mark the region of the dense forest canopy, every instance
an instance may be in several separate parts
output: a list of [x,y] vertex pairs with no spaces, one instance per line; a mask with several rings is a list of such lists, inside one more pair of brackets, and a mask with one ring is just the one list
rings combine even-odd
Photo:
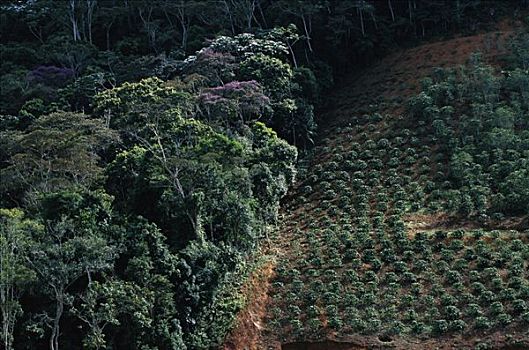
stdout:
[[4,80],[3,94],[5,98],[1,108],[3,114],[16,114],[27,101],[37,98],[43,100],[44,108],[55,108],[50,103],[55,102],[62,108],[64,103],[76,110],[89,110],[91,97],[101,89],[152,76],[167,79],[178,75],[179,62],[202,48],[206,40],[222,35],[232,36],[245,32],[250,34],[283,26],[273,34],[283,36],[290,62],[296,68],[303,66],[311,68],[324,88],[329,86],[329,64],[337,71],[350,70],[359,64],[366,63],[396,45],[409,45],[424,38],[455,33],[469,33],[489,28],[501,15],[510,14],[526,7],[526,1],[485,1],[481,0],[435,1],[403,0],[376,1],[354,0],[326,1],[266,1],[262,0],[190,1],[127,1],[113,0],[25,1],[19,0],[2,2],[2,64],[0,72]]
[[[316,0],[305,1],[227,0],[220,1],[118,0],[11,0],[0,3],[1,102],[0,106],[0,227],[2,346],[7,349],[206,349],[218,347],[232,326],[236,314],[245,303],[239,288],[252,270],[259,266],[258,248],[277,223],[280,202],[296,179],[298,153],[310,150],[318,133],[315,112],[324,106],[335,77],[361,67],[390,50],[431,38],[473,33],[493,26],[502,15],[520,16],[528,1]],[[521,52],[509,77],[499,78],[478,62],[464,71],[440,71],[410,103],[409,111],[424,124],[433,124],[436,138],[449,138],[443,156],[451,160],[445,172],[453,181],[446,185],[442,176],[431,184],[435,206],[459,213],[509,215],[529,210],[527,154],[527,51]],[[450,120],[450,110],[462,101],[472,105],[464,112],[474,118],[462,122]],[[463,76],[473,84],[446,84]],[[482,141],[473,136],[478,132],[486,136]],[[524,38],[518,48],[526,51]]]

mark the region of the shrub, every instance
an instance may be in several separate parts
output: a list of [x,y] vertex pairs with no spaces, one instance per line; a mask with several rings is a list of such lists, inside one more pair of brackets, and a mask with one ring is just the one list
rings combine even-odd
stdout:
[[415,297],[412,295],[402,295],[400,299],[400,303],[399,307],[402,308],[407,308],[412,306],[413,305],[415,301]]
[[452,284],[452,288],[453,290],[458,292],[461,297],[462,294],[460,293],[463,293],[465,291],[466,287],[463,282],[454,282],[456,283]]
[[377,295],[371,292],[367,292],[369,293],[363,293],[359,298],[360,304],[366,306],[374,305],[377,299]]
[[528,306],[526,301],[521,299],[517,299],[512,302],[512,307],[515,314],[521,314],[525,313],[528,309]]
[[[468,276],[470,281],[475,282],[479,281],[481,278],[481,277],[478,271],[474,270],[473,270],[469,272]],[[474,287],[473,288],[474,290]]]
[[325,303],[330,304],[336,304],[340,301],[341,297],[337,294],[332,292],[325,292],[322,297]]
[[330,291],[334,293],[339,294],[341,293],[343,287],[339,281],[340,280],[333,280],[329,285],[328,287]]
[[388,330],[388,334],[393,335],[398,335],[402,333],[404,331],[405,327],[403,323],[397,320],[393,320],[395,321],[391,322],[390,326]]
[[377,318],[369,318],[367,321],[366,327],[365,330],[369,333],[376,333],[380,330],[381,326],[381,321]]
[[486,291],[486,287],[480,282],[473,282],[471,285],[471,287],[472,291],[476,294],[480,294]]
[[504,326],[505,326],[511,323],[512,321],[512,319],[510,315],[505,313],[501,313],[496,316],[496,322],[501,325]]
[[366,321],[359,317],[348,317],[346,323],[350,326],[353,331],[358,332],[364,332],[368,327],[368,325]]
[[322,328],[322,324],[319,318],[315,317],[310,319],[307,322],[307,326],[310,331],[310,333],[315,334],[319,333],[319,332]]
[[319,293],[323,292],[324,288],[324,284],[321,280],[317,279],[311,283],[311,289],[315,291],[315,292],[319,292]]
[[378,259],[376,259],[376,258],[372,260],[370,265],[372,270],[374,271],[378,271],[380,270],[382,266],[382,262]]
[[362,261],[360,259],[356,258],[351,260],[351,266],[354,268],[358,268],[362,265]]
[[444,307],[444,313],[449,320],[455,320],[460,318],[461,314],[460,310],[456,307],[451,305]]
[[503,282],[501,278],[499,277],[495,277],[497,278],[493,278],[490,282],[491,288],[496,291],[501,291],[503,288]]
[[447,261],[441,260],[439,260],[435,266],[436,269],[439,274],[444,274],[449,270],[449,266]]
[[341,330],[343,323],[342,319],[338,316],[333,316],[328,318],[328,325],[333,329],[337,330]]
[[475,328],[480,329],[486,329],[491,327],[491,324],[488,318],[484,316],[477,316],[475,320]]
[[457,319],[459,320],[454,320],[449,323],[449,329],[454,332],[461,332],[465,330],[467,326],[466,322],[462,321],[464,320]]
[[347,292],[344,297],[344,302],[346,306],[350,307],[357,306],[359,303],[359,301],[356,295],[353,293]]
[[517,297],[522,299],[529,300],[529,284],[527,284],[519,286],[518,290]]
[[299,336],[303,334],[304,330],[303,324],[300,320],[296,319],[291,319],[289,323],[290,323],[291,328],[294,335]]
[[392,283],[396,283],[400,280],[397,274],[393,272],[389,272],[385,274],[384,278],[385,282],[389,284]]
[[422,287],[420,283],[412,283],[410,289],[410,291],[413,295],[418,296],[422,293]]
[[390,263],[396,261],[396,255],[393,249],[391,248],[384,248],[381,253],[381,257],[383,262]]
[[425,331],[425,327],[424,323],[414,320],[410,322],[411,328],[411,332],[416,335],[420,335],[421,334]]
[[454,305],[457,303],[457,299],[452,295],[447,293],[443,290],[442,294],[440,298],[441,305],[446,306]]
[[482,315],[484,313],[481,311],[481,307],[477,304],[473,303],[468,305],[466,311],[466,315],[474,318]]
[[288,308],[289,313],[298,317],[301,315],[301,309],[296,305],[289,305]]
[[417,277],[413,273],[409,272],[405,272],[401,275],[403,276],[402,281],[406,283],[407,284],[411,284],[417,281]]
[[435,234],[435,238],[438,240],[443,240],[447,238],[447,233],[444,231],[436,231]]
[[451,270],[447,272],[446,279],[448,283],[453,284],[458,283],[462,281],[462,277],[460,273],[456,271],[452,270]]
[[495,300],[495,296],[493,292],[488,290],[485,290],[479,294],[479,299],[482,304],[488,304],[494,301]]
[[407,271],[407,264],[403,261],[395,261],[393,265],[396,272],[402,273],[406,271]]
[[378,278],[375,272],[371,271],[366,271],[364,275],[363,281],[364,280],[365,282],[374,281],[378,281]]
[[416,272],[422,272],[426,271],[428,267],[428,263],[427,261],[422,259],[417,259],[419,260],[415,260],[414,263],[413,267]]
[[326,315],[329,317],[334,317],[338,315],[338,307],[335,305],[331,305],[333,304],[326,306]]
[[468,268],[468,262],[464,259],[457,259],[454,263],[453,267],[454,267],[455,270],[464,271],[466,271]]
[[292,292],[288,292],[286,295],[285,299],[290,303],[293,304],[297,303],[299,299],[299,295],[296,293]]
[[433,330],[434,334],[439,335],[445,334],[448,330],[449,329],[449,325],[447,321],[443,319],[439,319],[441,320],[435,320],[433,323],[432,332]]
[[320,293],[311,289],[307,290],[304,295],[307,303],[312,304],[310,303],[315,303],[318,299],[320,295]]

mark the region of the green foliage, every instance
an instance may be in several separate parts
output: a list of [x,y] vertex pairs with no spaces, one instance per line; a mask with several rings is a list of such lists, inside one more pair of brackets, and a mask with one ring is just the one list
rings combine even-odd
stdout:
[[[62,98],[53,103],[37,98],[26,101],[18,117],[2,118],[2,177],[11,180],[2,184],[3,202],[7,205],[22,203],[43,226],[31,234],[32,248],[28,251],[29,269],[37,277],[38,297],[48,303],[24,316],[30,333],[21,330],[18,335],[29,339],[46,336],[53,350],[63,341],[68,346],[101,349],[118,344],[127,348],[163,349],[204,348],[220,344],[233,323],[235,315],[245,303],[235,284],[246,276],[245,260],[277,220],[280,200],[294,181],[297,151],[265,124],[257,121],[266,110],[272,93],[254,81],[215,86],[187,70],[181,77],[166,81],[155,76],[107,89],[115,77],[96,70],[58,86]],[[285,46],[266,34],[258,39],[251,35],[219,38],[210,47],[227,55],[241,55],[238,60],[261,65],[264,80],[273,79],[278,69],[287,71],[281,93],[288,97],[294,84],[290,65],[284,61]],[[204,118],[199,101],[200,95],[214,91],[221,93],[228,105],[235,106],[242,119],[224,123],[222,118]],[[73,71],[80,73],[85,63],[83,50],[72,52],[71,62]],[[20,314],[17,300],[13,301],[7,332],[11,343],[14,321]],[[83,330],[69,340],[61,337],[66,321]],[[57,110],[60,102],[62,108],[93,110],[94,116]],[[59,69],[43,67],[38,75],[56,73]],[[311,116],[312,107],[306,103],[304,107]],[[214,69],[206,62],[202,69]]]
[[83,114],[59,112],[40,117],[24,131],[7,131],[0,134],[0,143],[4,146],[3,151],[5,159],[5,164],[0,170],[0,176],[9,181],[2,181],[1,190],[4,197],[16,203],[24,199],[33,202],[36,195],[66,188],[72,186],[88,188],[97,182],[101,177],[102,170],[100,162],[102,152],[118,139],[116,133],[104,126],[102,122]]
[[[174,108],[187,112],[192,108],[190,104],[191,95],[184,90],[176,88],[169,83],[155,77],[144,79],[137,83],[125,83],[119,87],[102,91],[94,96],[93,103],[95,112],[105,118],[107,124],[116,129],[137,133],[141,136],[144,136],[142,132],[144,128],[156,122],[160,123],[164,126],[172,120],[164,119],[159,120],[161,112]],[[158,111],[160,113],[152,113]]]
[[[471,65],[454,71],[438,70],[419,95],[411,99],[408,109],[410,119],[400,120],[391,126],[394,136],[370,123],[363,134],[347,127],[334,129],[337,134],[322,140],[309,161],[315,162],[304,171],[305,180],[294,194],[305,194],[309,202],[291,202],[288,212],[296,218],[288,228],[289,268],[284,267],[277,273],[282,286],[273,290],[274,303],[285,317],[301,320],[317,318],[310,304],[325,309],[326,331],[344,337],[359,333],[377,335],[381,339],[394,335],[402,337],[437,338],[440,343],[448,336],[478,331],[484,334],[523,324],[527,307],[520,297],[527,294],[525,268],[521,252],[527,247],[526,232],[478,229],[469,232],[464,224],[460,229],[417,232],[414,221],[417,214],[419,227],[448,214],[451,226],[469,222],[479,227],[488,223],[497,203],[505,196],[505,213],[515,216],[514,221],[523,223],[526,214],[525,181],[527,150],[523,123],[517,122],[514,104],[505,93],[505,79],[496,76],[491,68],[482,65],[477,56],[471,59]],[[310,328],[273,330],[277,336],[310,339]],[[304,285],[311,286],[307,297],[299,298],[296,293]],[[380,122],[380,116],[364,116],[371,123]],[[311,283],[312,276],[323,276],[317,282]],[[470,118],[471,114],[479,123],[470,125]],[[429,127],[412,128],[418,122]],[[425,214],[427,222],[423,224],[421,214]],[[344,129],[353,134],[347,139]],[[377,153],[378,147],[388,151]],[[346,146],[339,144],[346,138]]]
[[5,349],[13,349],[13,343],[14,339],[13,335],[18,318],[23,314],[23,311],[20,299],[24,290],[33,282],[36,276],[34,271],[30,268],[27,260],[32,247],[32,232],[41,229],[38,223],[24,218],[24,213],[19,209],[0,209],[0,291],[1,301],[0,308],[2,312],[2,322],[1,326],[2,342]]
[[[443,185],[439,183],[445,207],[463,216],[499,212],[512,215],[527,213],[527,163],[526,155],[527,133],[523,131],[527,125],[525,120],[521,115],[527,114],[527,106],[520,102],[520,91],[526,83],[519,71],[507,72],[505,76],[495,76],[492,67],[484,65],[479,54],[471,57],[469,65],[458,70],[441,70],[425,87],[419,95],[411,99],[408,107],[409,113],[423,120],[431,122],[437,137],[441,138],[444,157],[451,159],[444,170],[447,175],[442,177]],[[454,111],[464,117],[458,118],[454,115]],[[500,90],[506,92],[500,99]],[[443,186],[448,183],[450,188]]]
[[[38,0],[29,2],[9,1],[2,5],[0,144],[1,204],[0,233],[3,347],[67,349],[203,349],[219,347],[246,300],[240,290],[251,269],[252,255],[279,219],[279,203],[295,179],[297,150],[286,141],[307,149],[316,129],[314,113],[332,82],[332,67],[341,74],[347,67],[365,63],[396,44],[426,36],[470,30],[490,21],[489,5],[469,1],[434,3],[343,1],[206,2],[202,1],[127,2]],[[527,212],[527,97],[526,36],[515,39],[508,73],[501,77],[474,56],[469,67],[451,73],[440,69],[410,104],[409,113],[416,118],[413,125],[396,125],[394,135],[384,132],[391,122],[379,113],[349,119],[352,124],[335,130],[349,142],[341,146],[331,134],[314,154],[334,152],[330,160],[306,169],[305,196],[296,198],[305,211],[291,222],[298,226],[286,237],[297,266],[278,266],[274,291],[285,295],[276,299],[275,325],[290,332],[293,338],[325,336],[328,330],[375,334],[432,336],[527,322],[526,242],[502,244],[503,233],[493,233],[491,243],[479,235],[421,237],[422,243],[412,240],[402,215],[412,211],[442,209],[483,220]],[[314,211],[310,203],[322,193],[325,197]]]
[[76,193],[63,192],[47,194],[43,200],[43,206],[48,201],[57,205],[44,217],[41,229],[32,232],[33,243],[28,258],[30,268],[35,272],[41,287],[41,293],[51,301],[54,308],[50,310],[45,309],[36,323],[34,330],[44,327],[51,329],[50,342],[52,349],[58,348],[59,342],[61,321],[65,307],[72,304],[75,300],[77,294],[70,288],[84,276],[90,281],[92,276],[111,269],[116,255],[116,248],[107,238],[111,228],[105,218],[110,216],[107,197],[96,194],[89,194],[85,197]]

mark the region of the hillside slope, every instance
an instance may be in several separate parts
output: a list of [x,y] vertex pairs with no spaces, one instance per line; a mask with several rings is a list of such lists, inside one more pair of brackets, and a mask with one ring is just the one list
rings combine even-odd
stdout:
[[420,90],[420,81],[438,67],[452,67],[466,63],[473,52],[481,51],[487,63],[498,66],[514,33],[511,29],[425,45],[390,55],[362,73],[348,78],[329,100],[329,110],[323,119],[327,122],[312,156],[308,159],[285,203],[282,224],[273,237],[269,252],[276,257],[275,273],[264,272],[271,280],[259,284],[258,296],[267,293],[268,299],[250,302],[225,348],[232,349],[325,349],[395,348],[400,349],[499,347],[509,345],[513,348],[528,346],[529,252],[527,216],[523,214],[497,221],[485,221],[450,215],[429,205],[428,201],[432,196],[431,181],[438,171],[439,147],[424,136],[429,125],[421,125],[404,110],[405,102]]

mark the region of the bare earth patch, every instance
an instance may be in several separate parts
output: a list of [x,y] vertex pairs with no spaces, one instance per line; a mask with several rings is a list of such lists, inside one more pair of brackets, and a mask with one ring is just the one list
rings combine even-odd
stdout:
[[495,222],[481,223],[463,218],[459,218],[442,213],[437,213],[433,214],[409,214],[404,216],[404,219],[411,238],[418,232],[425,232],[429,233],[441,230],[447,231],[462,230],[475,230],[479,229],[507,231],[512,230],[523,231],[529,229],[528,222],[529,216],[508,218],[499,222]]
[[263,329],[262,319],[266,313],[266,309],[268,297],[268,290],[274,271],[275,264],[272,260],[264,264],[261,268],[255,271],[243,288],[243,292],[248,302],[246,307],[239,313],[234,329],[227,337],[222,350],[236,350],[243,349],[252,350],[263,349],[259,344],[260,333]]

